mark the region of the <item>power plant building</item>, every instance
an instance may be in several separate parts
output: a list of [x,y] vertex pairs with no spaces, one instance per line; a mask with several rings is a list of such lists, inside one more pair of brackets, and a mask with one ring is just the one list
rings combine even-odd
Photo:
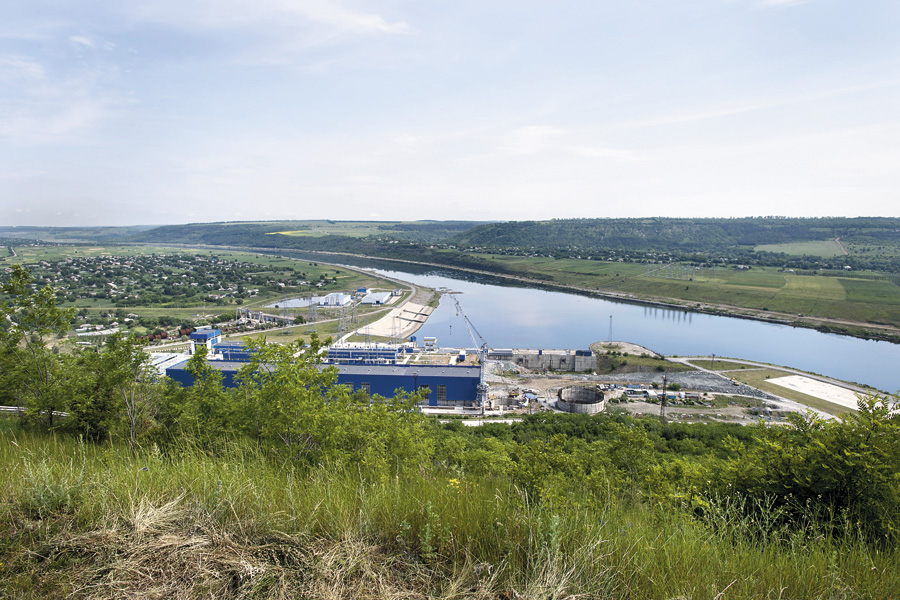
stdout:
[[381,305],[386,304],[392,300],[394,296],[393,296],[392,292],[369,292],[360,302],[360,304],[367,305]]
[[[331,367],[338,369],[338,385],[347,385],[354,391],[361,391],[370,395],[378,395],[389,398],[400,392],[412,393],[418,390],[427,390],[427,406],[470,406],[476,403],[481,368],[477,366],[433,365],[396,365],[358,364],[319,365],[319,369]],[[207,364],[222,373],[224,387],[229,388],[237,386],[236,375],[239,369],[246,365],[247,361],[221,360],[210,360]],[[166,375],[186,387],[193,385],[194,380],[187,368],[187,360],[166,369]]]
[[346,306],[352,303],[352,296],[338,292],[333,292],[320,299],[319,302],[320,306],[337,307]]

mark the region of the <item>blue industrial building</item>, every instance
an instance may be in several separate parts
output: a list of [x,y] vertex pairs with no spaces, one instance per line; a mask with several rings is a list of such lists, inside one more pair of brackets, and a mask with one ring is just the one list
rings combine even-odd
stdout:
[[331,346],[327,352],[327,362],[336,363],[388,363],[393,364],[397,362],[399,350],[397,346],[342,347]]
[[203,328],[196,330],[190,334],[191,353],[195,353],[197,345],[202,345],[206,347],[208,351],[212,351],[213,346],[221,341],[221,329]]
[[245,346],[243,342],[239,341],[225,341],[213,345],[213,349],[214,353],[221,356],[222,360],[236,362],[250,362],[252,351]]
[[[400,390],[411,393],[423,389],[428,389],[427,406],[448,406],[471,405],[476,402],[480,375],[480,366],[345,364],[334,365],[338,370],[338,384],[350,386],[354,391],[362,391],[368,394],[392,398]],[[246,361],[222,360],[209,360],[208,364],[222,373],[224,387],[236,387],[235,375],[242,366],[247,365]],[[193,385],[193,378],[187,370],[187,360],[166,369],[166,375],[184,386]],[[320,370],[327,367],[320,364]]]

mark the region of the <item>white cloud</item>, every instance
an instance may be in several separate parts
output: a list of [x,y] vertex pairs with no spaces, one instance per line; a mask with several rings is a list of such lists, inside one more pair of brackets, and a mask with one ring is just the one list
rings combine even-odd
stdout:
[[536,125],[522,127],[509,132],[502,141],[499,148],[503,152],[516,155],[534,154],[557,148],[557,141],[566,133],[561,129],[548,126],[540,126]]
[[80,45],[85,46],[92,49],[96,47],[93,41],[88,37],[80,35],[73,35],[75,36],[70,36],[69,40],[74,43]]
[[564,129],[541,125],[534,125],[517,128],[503,136],[498,146],[500,154],[518,155],[553,154],[595,159],[634,160],[641,160],[640,156],[629,150],[609,147],[602,145],[586,144],[581,140],[576,140],[574,136]]
[[139,21],[152,21],[183,28],[200,27],[212,29],[244,29],[250,27],[273,27],[280,30],[304,22],[313,22],[328,25],[342,32],[357,33],[407,33],[410,28],[404,21],[390,22],[379,15],[351,9],[331,0],[196,0],[192,1],[178,0],[144,3],[134,9],[132,17]]
[[0,136],[21,143],[40,143],[97,125],[113,114],[114,108],[122,102],[113,95],[102,90],[100,83],[101,73],[95,69],[80,69],[60,75],[52,74],[46,66],[32,57],[3,54],[0,58],[0,80],[4,85],[0,116]]
[[5,82],[32,82],[45,79],[47,75],[42,64],[30,57],[25,56],[6,54],[8,55],[0,55],[0,81]]

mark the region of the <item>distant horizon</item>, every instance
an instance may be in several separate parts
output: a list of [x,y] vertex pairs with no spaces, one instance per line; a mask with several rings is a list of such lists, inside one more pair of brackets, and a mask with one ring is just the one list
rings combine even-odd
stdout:
[[530,222],[544,222],[558,220],[630,220],[653,219],[717,220],[762,219],[776,220],[781,219],[900,219],[900,216],[867,215],[846,216],[842,215],[800,216],[775,215],[717,216],[678,216],[645,215],[641,216],[617,217],[552,217],[541,219],[492,219],[488,220],[468,219],[345,219],[323,218],[291,218],[251,220],[247,219],[200,221],[161,223],[124,223],[100,225],[57,225],[35,224],[0,225],[0,231],[7,228],[26,229],[31,228],[64,229],[111,228],[141,228],[150,229],[169,226],[247,223],[312,222],[352,222],[385,223],[468,222],[479,223]]

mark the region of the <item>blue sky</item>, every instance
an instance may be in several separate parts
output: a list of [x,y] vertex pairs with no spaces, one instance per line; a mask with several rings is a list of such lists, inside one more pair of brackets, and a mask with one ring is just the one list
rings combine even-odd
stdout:
[[0,4],[0,225],[154,224],[205,221],[303,218],[492,220],[638,216],[900,215],[900,2],[881,0],[617,0],[567,1],[371,0],[367,2],[310,0],[33,0]]

